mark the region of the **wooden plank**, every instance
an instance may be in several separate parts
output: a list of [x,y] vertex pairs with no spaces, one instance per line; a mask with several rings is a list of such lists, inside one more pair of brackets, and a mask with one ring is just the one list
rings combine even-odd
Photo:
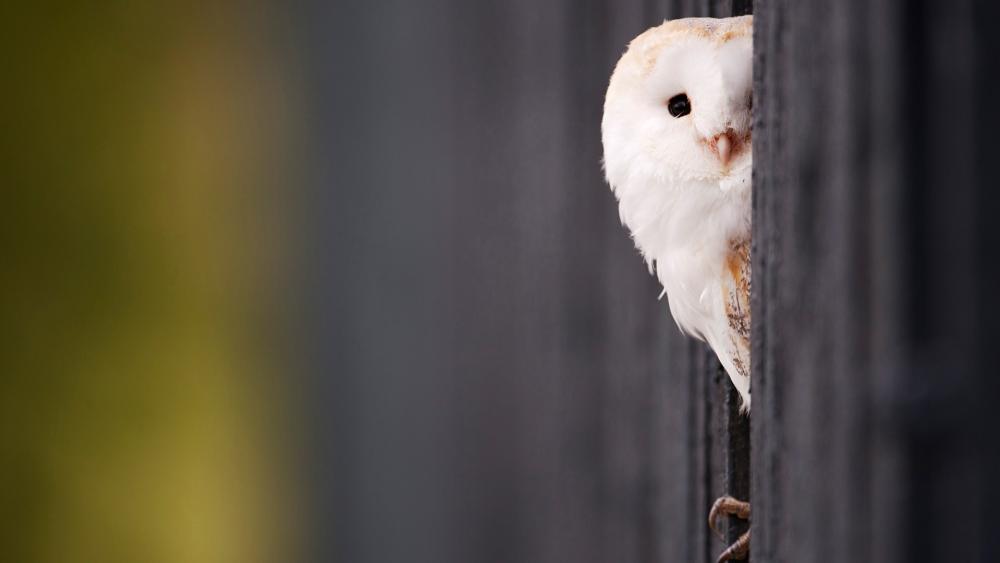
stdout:
[[753,489],[753,556],[756,561],[869,561],[871,504],[877,496],[868,474],[873,455],[867,431],[873,415],[870,393],[870,323],[867,288],[869,210],[867,206],[870,125],[865,62],[855,58],[854,45],[864,45],[867,29],[861,15],[849,5],[758,1],[756,5],[755,132],[754,343]]
[[753,369],[754,411],[752,430],[753,557],[755,561],[987,561],[996,559],[994,500],[997,438],[988,431],[991,398],[997,390],[996,370],[986,351],[997,334],[995,284],[994,218],[998,207],[991,156],[997,122],[996,105],[986,93],[998,48],[987,6],[969,1],[944,3],[891,0],[843,3],[758,0],[755,6],[755,168]]

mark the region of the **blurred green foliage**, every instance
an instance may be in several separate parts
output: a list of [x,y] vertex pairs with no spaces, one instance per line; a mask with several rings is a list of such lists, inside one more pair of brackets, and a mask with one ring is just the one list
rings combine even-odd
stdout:
[[1,223],[4,266],[0,291],[5,327],[0,403],[0,560],[12,562],[240,562],[293,560],[294,536],[291,448],[278,443],[289,428],[279,375],[289,368],[281,337],[286,237],[281,189],[287,170],[294,104],[272,13],[253,3],[204,5],[173,2],[60,2],[37,8],[5,7],[4,57],[10,85],[4,95],[7,218]]

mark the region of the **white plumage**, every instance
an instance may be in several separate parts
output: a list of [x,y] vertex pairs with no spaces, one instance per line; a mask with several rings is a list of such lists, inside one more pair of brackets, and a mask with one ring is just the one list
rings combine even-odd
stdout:
[[748,408],[750,404],[749,375],[749,326],[751,186],[752,18],[748,16],[722,19],[696,18],[669,21],[636,37],[615,68],[607,93],[602,128],[606,177],[619,202],[621,221],[628,227],[638,249],[663,286],[673,316],[682,331],[706,341],[713,348]]

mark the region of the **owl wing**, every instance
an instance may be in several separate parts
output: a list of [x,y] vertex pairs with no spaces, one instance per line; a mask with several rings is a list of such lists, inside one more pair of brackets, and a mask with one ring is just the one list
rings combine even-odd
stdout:
[[722,301],[725,318],[716,322],[725,322],[725,328],[717,332],[719,343],[715,350],[734,384],[742,396],[746,409],[749,405],[750,351],[750,323],[751,319],[750,302],[751,277],[750,240],[737,240],[731,242],[730,251],[726,256],[721,278]]

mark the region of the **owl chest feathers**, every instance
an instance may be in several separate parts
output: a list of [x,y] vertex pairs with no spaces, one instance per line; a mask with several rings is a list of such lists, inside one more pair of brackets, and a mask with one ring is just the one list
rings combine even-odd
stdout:
[[717,180],[693,180],[685,182],[650,182],[642,186],[634,185],[617,189],[621,218],[631,232],[637,247],[662,284],[672,316],[682,331],[705,341],[716,351],[748,406],[749,402],[750,246],[750,182],[748,177],[725,184]]
[[693,180],[685,182],[650,182],[644,186],[630,186],[617,189],[621,218],[631,232],[637,247],[663,286],[673,316],[684,332],[707,340],[709,328],[725,313],[725,300],[719,290],[720,284],[732,271],[734,248],[750,237],[750,197],[749,178],[730,185],[723,185],[717,180]]

